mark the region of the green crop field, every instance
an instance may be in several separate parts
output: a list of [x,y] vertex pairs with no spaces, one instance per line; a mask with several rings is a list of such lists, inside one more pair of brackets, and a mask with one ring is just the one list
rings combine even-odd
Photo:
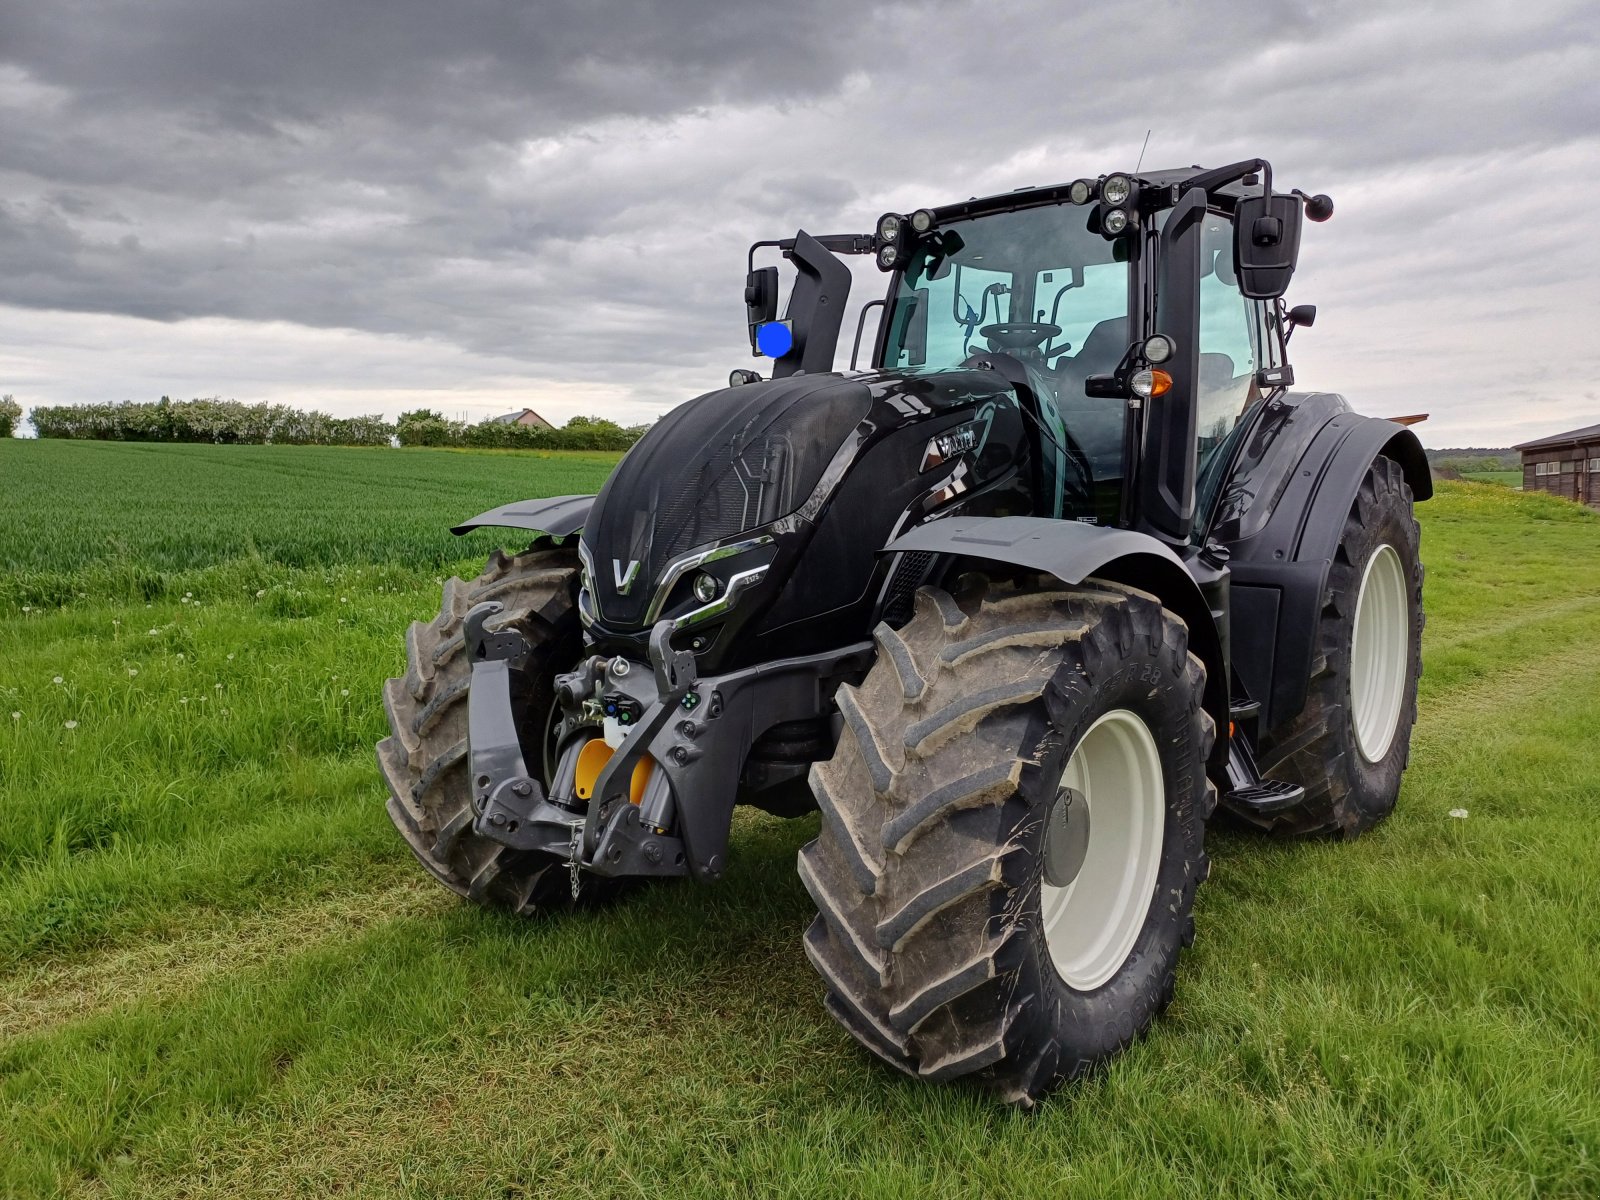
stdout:
[[919,1086],[873,1063],[826,1016],[799,941],[811,912],[793,863],[816,823],[741,814],[726,882],[643,887],[604,912],[528,923],[466,907],[424,876],[389,825],[370,746],[385,734],[379,687],[401,667],[406,622],[432,616],[445,574],[476,569],[492,533],[461,543],[442,531],[481,508],[527,495],[593,490],[608,457],[0,441],[0,1196],[1007,1196],[1600,1195],[1600,517],[1548,496],[1454,483],[1421,510],[1429,612],[1420,720],[1397,816],[1358,843],[1277,844],[1219,825],[1175,1004],[1147,1038],[1102,1074],[1023,1115],[962,1089]]

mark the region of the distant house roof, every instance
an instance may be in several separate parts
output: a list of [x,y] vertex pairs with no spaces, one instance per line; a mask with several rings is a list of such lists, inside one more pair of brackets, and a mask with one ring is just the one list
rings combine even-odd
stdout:
[[492,423],[527,425],[539,425],[549,428],[553,428],[552,424],[530,408],[525,408],[520,410],[491,418]]
[[1600,442],[1600,424],[1595,424],[1570,431],[1519,444],[1512,448],[1520,451],[1551,448],[1595,442]]

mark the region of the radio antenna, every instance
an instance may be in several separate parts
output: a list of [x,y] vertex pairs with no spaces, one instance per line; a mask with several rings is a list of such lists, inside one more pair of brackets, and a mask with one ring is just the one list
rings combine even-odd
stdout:
[[1150,138],[1152,130],[1148,128],[1135,169],[1134,174],[1137,174],[1139,169],[1142,164],[1142,160]]

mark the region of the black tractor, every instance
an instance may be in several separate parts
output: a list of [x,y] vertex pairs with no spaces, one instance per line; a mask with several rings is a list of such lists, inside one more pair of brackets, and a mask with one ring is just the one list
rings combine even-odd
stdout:
[[[407,633],[408,669],[384,693],[393,735],[378,746],[393,820],[426,869],[460,895],[522,914],[599,902],[634,878],[723,876],[736,803],[791,817],[820,809],[820,835],[800,852],[798,870],[819,911],[803,940],[836,1020],[892,1067],[933,1080],[971,1079],[1026,1105],[1128,1045],[1168,1002],[1208,863],[1202,837],[1216,807],[1274,834],[1357,836],[1393,809],[1407,759],[1420,661],[1422,567],[1413,504],[1433,491],[1423,449],[1407,427],[1356,414],[1338,394],[1296,391],[1286,346],[1315,309],[1284,306],[1304,220],[1331,216],[1328,197],[1274,193],[1270,164],[1254,159],[1219,168],[1120,173],[881,217],[871,234],[787,238],[753,245],[745,294],[752,351],[772,359],[770,380],[750,370],[667,413],[622,460],[598,494],[509,503],[455,528],[506,527],[535,535],[523,553],[494,555],[479,579],[446,583],[441,614]],[[889,280],[867,371],[833,369],[851,278],[842,255],[872,255]],[[780,318],[781,272],[757,254],[788,261],[794,278]]]

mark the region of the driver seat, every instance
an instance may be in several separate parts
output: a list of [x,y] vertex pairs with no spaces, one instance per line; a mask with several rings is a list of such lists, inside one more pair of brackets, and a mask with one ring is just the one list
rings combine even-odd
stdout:
[[1086,397],[1085,387],[1088,376],[1113,372],[1129,346],[1129,322],[1126,316],[1105,319],[1092,327],[1077,355],[1061,355],[1055,361],[1052,375],[1062,419],[1088,457],[1096,480],[1120,476],[1122,469],[1122,445],[1125,418],[1123,405],[1118,402]]

